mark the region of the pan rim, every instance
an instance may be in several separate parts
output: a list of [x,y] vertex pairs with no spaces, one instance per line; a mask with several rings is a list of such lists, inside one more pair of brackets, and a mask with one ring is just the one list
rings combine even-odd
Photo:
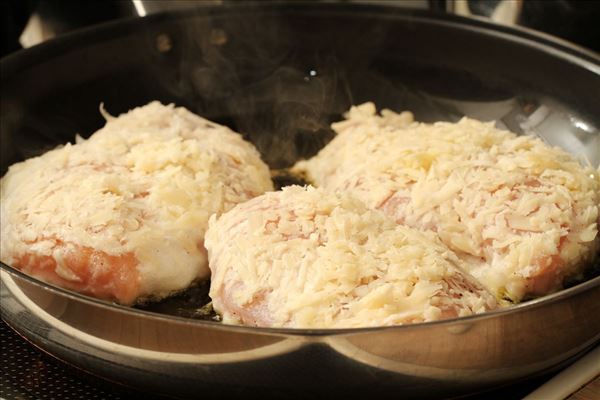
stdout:
[[[107,22],[71,32],[35,46],[12,53],[0,60],[0,81],[8,81],[15,74],[42,61],[61,54],[80,44],[89,44],[92,37],[100,38],[92,41],[100,42],[136,32],[141,26],[204,16],[223,16],[260,11],[264,13],[311,13],[323,18],[329,13],[354,15],[357,11],[361,13],[361,17],[376,16],[380,18],[418,21],[455,27],[459,29],[475,31],[538,49],[586,69],[600,77],[600,54],[553,36],[524,27],[500,25],[480,18],[470,18],[422,10],[370,4],[334,4],[328,3],[310,4],[292,1],[283,3],[263,3],[247,2],[243,4],[203,5],[193,10],[167,11],[143,17],[126,18]],[[127,307],[51,285],[23,273],[0,261],[0,269],[29,282],[40,288],[68,298],[117,312],[131,313],[161,320],[197,324],[215,329],[247,330],[258,333],[300,336],[324,336],[360,333],[376,330],[399,329],[415,329],[425,326],[470,322],[535,308],[563,300],[589,290],[600,287],[600,276],[555,293],[506,308],[470,316],[437,321],[395,326],[334,329],[269,328],[228,325],[217,322],[174,316]]]
[[600,275],[566,289],[544,296],[507,307],[472,315],[455,318],[434,321],[390,326],[375,326],[351,328],[288,328],[258,327],[241,325],[225,324],[220,322],[182,317],[133,308],[79,293],[50,284],[28,275],[0,261],[0,271],[6,272],[12,277],[24,280],[40,289],[45,290],[73,301],[83,302],[88,305],[98,307],[115,312],[150,318],[167,322],[174,322],[182,324],[191,324],[213,329],[239,331],[249,331],[253,333],[272,334],[282,336],[302,336],[306,337],[342,335],[362,333],[372,331],[420,329],[418,328],[468,323],[515,313],[525,312],[554,303],[562,301],[585,292],[600,288]]

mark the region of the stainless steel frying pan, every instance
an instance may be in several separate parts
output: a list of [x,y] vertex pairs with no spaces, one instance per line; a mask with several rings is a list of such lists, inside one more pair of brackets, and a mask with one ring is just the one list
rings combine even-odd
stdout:
[[[272,169],[286,168],[299,158],[311,156],[332,137],[328,125],[351,105],[372,99],[379,107],[413,111],[419,121],[456,120],[464,115],[493,121],[518,133],[537,135],[598,165],[600,161],[600,57],[554,38],[524,30],[493,25],[482,21],[381,6],[333,5],[237,5],[161,14],[94,27],[9,56],[1,61],[1,173],[11,164],[73,139],[76,132],[86,137],[102,125],[98,103],[102,102],[113,115],[155,99],[180,104],[203,116],[230,125],[255,143]],[[387,328],[332,330],[268,329],[230,326],[197,317],[196,308],[206,301],[205,291],[143,309],[126,308],[46,285],[2,264],[1,310],[3,319],[37,346],[66,361],[104,377],[155,392],[199,398],[207,390],[233,393],[240,387],[274,391],[293,389],[300,393],[374,394],[392,390],[402,397],[449,397],[482,390],[561,368],[600,341],[600,276],[563,291],[504,310],[467,318]]]

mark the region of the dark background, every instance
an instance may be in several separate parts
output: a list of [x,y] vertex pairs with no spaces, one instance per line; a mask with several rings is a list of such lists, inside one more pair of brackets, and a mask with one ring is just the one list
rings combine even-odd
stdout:
[[[77,1],[69,0],[1,0],[0,4],[1,50],[0,56],[4,56],[21,48],[19,37],[31,15],[35,13],[59,35],[83,27],[115,19],[136,16],[135,8],[130,0]],[[554,35],[600,53],[600,0],[522,0],[522,7],[517,24]],[[496,7],[500,0],[469,0],[469,7],[472,14],[486,17]],[[448,10],[452,0],[421,0],[422,6],[441,12]],[[413,4],[405,0],[371,0],[374,2],[399,6],[410,6]],[[204,0],[196,3],[207,4],[234,3],[236,0]],[[341,5],[354,0],[337,0]],[[158,8],[159,4],[155,3],[153,8]],[[194,4],[189,0],[188,6]]]

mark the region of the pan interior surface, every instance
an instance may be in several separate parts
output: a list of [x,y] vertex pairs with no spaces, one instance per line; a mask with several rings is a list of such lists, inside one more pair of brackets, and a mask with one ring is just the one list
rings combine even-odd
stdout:
[[[349,106],[371,100],[380,108],[412,111],[417,121],[457,121],[463,116],[496,121],[498,126],[520,134],[538,135],[550,144],[560,146],[596,166],[600,163],[600,137],[596,110],[600,108],[600,99],[590,94],[600,92],[600,67],[596,56],[524,31],[516,31],[475,21],[408,10],[374,7],[297,6],[202,7],[192,13],[174,13],[112,23],[53,41],[2,60],[2,153],[0,171],[5,173],[9,165],[73,140],[76,134],[87,137],[104,124],[98,108],[101,102],[113,116],[153,100],[181,105],[202,116],[230,126],[256,145],[269,167],[279,170],[290,166],[299,159],[312,156],[334,136],[329,123],[340,119]],[[207,285],[202,285],[164,302],[142,306],[149,311],[212,320],[216,315],[198,310],[209,301]],[[276,178],[276,186],[299,182],[283,175]]]

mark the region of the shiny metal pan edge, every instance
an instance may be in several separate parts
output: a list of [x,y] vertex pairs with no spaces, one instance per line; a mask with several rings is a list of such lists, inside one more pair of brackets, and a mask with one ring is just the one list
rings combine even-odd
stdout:
[[297,330],[244,329],[200,321],[188,322],[180,318],[158,318],[110,309],[107,313],[90,304],[51,293],[2,271],[2,316],[10,325],[35,344],[64,360],[101,376],[129,382],[138,387],[156,374],[168,376],[174,382],[185,382],[184,386],[156,381],[158,391],[188,396],[187,390],[213,384],[261,388],[289,388],[299,384],[311,389],[324,379],[329,379],[333,388],[344,391],[350,387],[362,388],[375,384],[380,388],[402,388],[408,394],[432,396],[464,393],[492,387],[557,369],[573,360],[600,341],[600,320],[592,317],[585,323],[574,323],[575,318],[599,314],[600,277],[545,299],[518,306],[513,309],[468,318],[387,328],[349,330],[345,332],[304,332]]

